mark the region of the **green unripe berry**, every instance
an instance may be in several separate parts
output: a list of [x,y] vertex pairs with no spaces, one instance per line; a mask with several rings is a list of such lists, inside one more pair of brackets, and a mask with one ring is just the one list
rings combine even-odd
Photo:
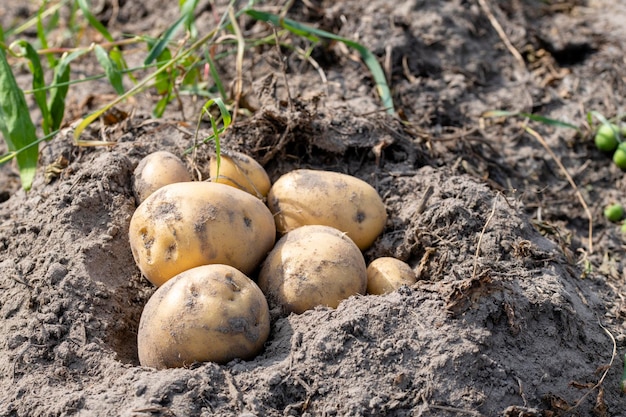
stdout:
[[626,170],[626,142],[624,142],[619,145],[617,149],[613,155],[613,162],[620,168],[624,170]]
[[617,222],[621,220],[624,214],[624,210],[622,205],[620,204],[611,204],[604,209],[604,215],[609,221],[613,222]]
[[620,229],[622,234],[625,234],[626,236],[626,222],[622,224]]
[[605,152],[613,152],[618,146],[618,140],[615,133],[619,127],[615,125],[602,124],[599,128],[594,138],[595,144],[598,149]]

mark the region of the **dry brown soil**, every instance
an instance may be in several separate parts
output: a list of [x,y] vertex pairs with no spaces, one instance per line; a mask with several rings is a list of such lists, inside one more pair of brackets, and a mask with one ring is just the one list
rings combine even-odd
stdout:
[[[245,103],[248,109],[222,139],[224,148],[244,151],[261,160],[273,179],[297,167],[349,172],[375,186],[384,200],[390,217],[383,234],[365,254],[367,262],[384,254],[408,261],[420,278],[417,285],[383,296],[352,296],[335,310],[321,307],[300,315],[273,315],[271,334],[262,353],[253,360],[158,371],[138,365],[135,337],[142,308],[154,289],[139,273],[129,249],[127,227],[135,207],[130,176],[141,157],[159,148],[181,155],[192,143],[199,100],[187,98],[159,121],[149,116],[156,97],[145,94],[119,106],[133,116],[107,127],[96,122],[85,135],[119,142],[108,149],[73,146],[71,127],[41,148],[40,171],[31,192],[20,191],[13,165],[2,166],[0,181],[0,416],[512,416],[626,416],[626,396],[619,390],[626,344],[625,240],[617,225],[604,220],[602,209],[611,202],[626,204],[624,173],[594,147],[586,113],[593,110],[610,117],[625,111],[626,0],[489,1],[457,0],[295,1],[286,16],[362,42],[379,57],[389,79],[398,115],[384,114],[370,75],[355,53],[338,43],[322,43],[310,55],[320,70],[291,50],[268,45],[247,51],[244,63]],[[177,17],[177,2],[101,0],[96,15],[115,33],[160,34]],[[68,123],[106,100],[112,89],[102,80],[70,89]],[[525,133],[522,118],[484,119],[484,112],[498,109],[529,112],[575,124],[581,131],[527,121],[541,138]],[[196,13],[199,33],[206,33],[225,10],[225,1],[201,1]],[[0,21],[9,28],[36,11],[36,5],[25,2],[0,9]],[[208,146],[185,158],[194,172],[206,179]],[[62,155],[70,162],[57,178],[45,183],[44,169]],[[250,38],[272,33],[267,26],[242,18],[243,34]],[[74,64],[75,78],[99,70],[88,56]],[[497,22],[523,60],[517,60],[493,26]],[[227,80],[235,72],[232,60],[224,60],[220,68]],[[258,7],[278,13],[283,2],[272,1]],[[301,38],[284,37],[293,46],[307,47]],[[593,249],[587,240],[590,219],[593,226]],[[486,4],[494,15],[491,21],[480,4]],[[577,185],[568,182],[559,160]],[[24,70],[19,82],[30,82]]]

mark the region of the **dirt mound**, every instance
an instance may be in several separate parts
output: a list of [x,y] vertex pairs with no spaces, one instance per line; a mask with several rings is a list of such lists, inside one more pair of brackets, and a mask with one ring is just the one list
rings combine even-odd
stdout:
[[[384,296],[355,296],[343,302],[336,310],[324,308],[285,317],[273,312],[271,335],[261,355],[250,361],[196,364],[189,369],[154,370],[138,366],[136,332],[142,308],[154,290],[134,264],[128,242],[128,224],[136,206],[131,187],[131,173],[141,157],[160,148],[182,156],[194,142],[192,124],[172,119],[157,121],[147,117],[148,107],[106,132],[119,144],[107,149],[75,148],[69,129],[42,149],[41,170],[31,192],[16,191],[16,175],[5,165],[0,174],[0,353],[0,416],[118,415],[123,416],[383,416],[542,416],[573,415],[624,416],[626,401],[618,388],[623,364],[617,354],[624,351],[624,243],[616,227],[602,219],[602,207],[626,193],[623,173],[594,148],[586,133],[535,126],[574,176],[595,222],[594,253],[586,247],[588,220],[575,194],[544,147],[513,123],[494,123],[479,118],[483,111],[501,108],[530,111],[572,122],[585,118],[580,106],[610,114],[623,106],[623,41],[614,16],[624,16],[624,3],[541,2],[491,2],[495,16],[524,57],[526,68],[521,68],[505,46],[478,2],[407,1],[397,5],[382,1],[296,2],[290,16],[362,41],[384,61],[401,117],[384,116],[365,68],[335,44],[317,46],[311,56],[324,67],[327,84],[320,83],[319,73],[289,55],[287,75],[275,66],[275,48],[264,49],[255,64],[247,98],[256,111],[248,118],[240,118],[223,139],[223,147],[244,151],[262,161],[273,179],[296,167],[333,170],[355,175],[373,185],[384,199],[390,217],[383,234],[365,254],[367,260],[392,255],[411,264],[420,282]],[[209,145],[184,158],[192,172],[207,178]],[[142,27],[159,27],[159,17],[146,2]],[[42,173],[62,155],[70,164],[59,173],[49,168],[49,184]],[[121,16],[138,9],[123,1]]]

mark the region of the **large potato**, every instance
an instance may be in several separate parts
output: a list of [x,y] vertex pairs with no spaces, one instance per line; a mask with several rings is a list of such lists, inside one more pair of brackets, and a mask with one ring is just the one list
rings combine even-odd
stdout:
[[191,177],[184,163],[175,155],[166,151],[157,151],[148,155],[141,160],[134,171],[133,180],[133,191],[138,204],[142,202],[151,194],[158,189],[166,185],[179,182],[186,182],[191,181]]
[[405,285],[410,286],[414,284],[417,280],[414,272],[408,264],[398,259],[391,257],[383,257],[373,260],[367,268],[367,292],[370,294],[379,295],[391,292]]
[[281,238],[264,262],[259,275],[258,284],[267,297],[271,307],[280,307],[286,312],[300,313],[319,305],[323,305],[336,308],[341,301],[355,294],[365,294],[367,279],[365,261],[359,248],[345,234],[334,228],[327,226],[309,225],[290,231]]
[[148,197],[136,210],[131,219],[129,230],[130,245],[134,258],[142,273],[155,285],[161,285],[170,278],[187,269],[206,264],[225,264],[233,266],[246,274],[251,273],[274,245],[276,232],[272,215],[262,201],[245,192],[223,184],[204,182],[186,182],[164,186]]
[[220,158],[219,177],[217,167],[217,156],[212,156],[210,160],[210,176],[212,181],[221,183],[235,187],[247,192],[260,198],[266,197],[271,186],[271,182],[264,168],[254,159],[242,153],[233,151],[221,153]]
[[293,170],[282,176],[274,183],[268,195],[268,205],[275,217],[277,230],[282,234],[304,225],[324,225],[336,228],[346,233],[357,245],[362,250],[370,246],[383,230],[387,219],[386,209],[382,200],[374,188],[360,179],[344,174],[334,172],[307,170]]
[[197,362],[211,361],[219,363],[226,363],[235,358],[250,359],[260,352],[270,332],[269,308],[263,294],[255,283],[235,268],[225,265],[206,265],[188,270],[178,275],[156,290],[144,308],[140,321],[138,333],[138,352],[141,365],[157,368],[182,367]]

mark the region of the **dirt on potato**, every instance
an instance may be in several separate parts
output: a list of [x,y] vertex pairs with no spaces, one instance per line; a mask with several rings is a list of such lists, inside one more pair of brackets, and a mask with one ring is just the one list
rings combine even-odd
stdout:
[[[626,350],[626,305],[625,240],[619,225],[603,218],[603,208],[616,201],[626,205],[626,176],[596,147],[586,113],[594,110],[610,118],[625,111],[626,0],[503,1],[499,0],[343,1],[309,0],[292,3],[286,17],[359,41],[377,56],[389,81],[396,108],[394,116],[384,112],[371,76],[355,52],[338,42],[324,42],[312,49],[309,60],[293,50],[309,44],[294,36],[291,47],[258,46],[245,53],[243,111],[222,138],[222,148],[244,152],[263,164],[273,180],[295,168],[322,169],[352,174],[374,186],[385,202],[389,219],[382,234],[364,254],[367,261],[390,255],[410,264],[419,282],[382,296],[353,296],[334,309],[320,307],[299,315],[273,315],[270,335],[260,355],[249,361],[235,360],[225,365],[203,363],[180,369],[156,370],[138,365],[137,330],[142,309],[155,289],[135,267],[128,240],[129,221],[136,207],[131,174],[143,156],[160,149],[181,156],[196,179],[207,179],[211,145],[189,154],[201,101],[185,98],[171,106],[163,120],[149,116],[157,98],[146,94],[118,106],[127,116],[110,125],[93,124],[84,135],[118,142],[106,148],[75,147],[70,123],[110,99],[113,90],[104,79],[70,91],[65,128],[55,139],[42,145],[38,175],[31,191],[23,192],[13,163],[0,166],[0,416],[507,416],[626,416],[626,396],[620,388]],[[158,37],[178,16],[178,4],[103,0],[96,14],[116,37],[129,32]],[[196,15],[197,30],[206,34],[226,9],[226,1],[200,1]],[[2,27],[12,27],[37,11],[37,3],[9,4],[0,11]],[[579,131],[519,117],[484,117],[491,110],[531,113],[579,126]],[[74,74],[98,72],[96,60],[86,57],[73,65]],[[246,34],[273,32],[264,25],[241,18]],[[284,2],[268,1],[258,7],[280,14]],[[217,70],[234,75],[234,65],[224,61]],[[17,80],[27,88],[31,77],[25,70]],[[208,137],[210,125],[205,123],[198,137]]]

